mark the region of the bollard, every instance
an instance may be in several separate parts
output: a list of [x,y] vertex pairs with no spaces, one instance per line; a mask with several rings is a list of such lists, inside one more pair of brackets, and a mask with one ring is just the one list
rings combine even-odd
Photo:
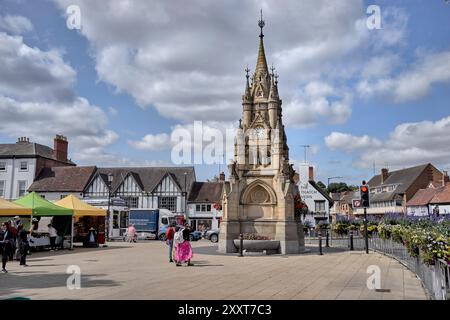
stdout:
[[240,234],[239,237],[240,242],[239,257],[243,257],[243,234]]
[[318,237],[319,243],[319,255],[323,255],[322,248],[322,236],[320,232]]
[[350,250],[352,251],[354,250],[353,237],[353,232],[350,232]]
[[328,249],[329,245],[329,232],[327,229],[326,234],[326,246]]

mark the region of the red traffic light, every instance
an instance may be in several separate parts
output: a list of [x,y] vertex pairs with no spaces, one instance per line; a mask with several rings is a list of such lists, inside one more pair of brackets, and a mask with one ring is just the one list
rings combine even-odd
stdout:
[[365,186],[362,186],[361,188],[361,192],[366,193],[368,190],[369,189]]

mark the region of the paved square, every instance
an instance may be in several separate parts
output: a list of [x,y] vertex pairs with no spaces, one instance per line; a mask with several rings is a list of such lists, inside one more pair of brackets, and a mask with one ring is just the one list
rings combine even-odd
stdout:
[[[29,257],[29,267],[20,267],[17,262],[8,264],[9,274],[0,274],[0,298],[25,297],[33,299],[268,299],[426,299],[426,295],[419,280],[408,270],[396,261],[376,253],[349,252],[331,248],[324,250],[324,256],[317,255],[316,248],[310,246],[311,253],[301,255],[249,256],[243,257],[219,255],[216,251],[218,246],[205,240],[193,243],[194,253],[194,267],[177,267],[167,261],[167,246],[158,240],[133,244],[125,243],[112,243],[106,248],[89,249],[77,248],[73,251],[35,253]],[[383,289],[390,289],[390,292],[377,292],[367,289],[366,282],[369,276],[366,272],[368,265],[378,265],[381,270],[381,284]],[[69,290],[66,286],[68,275],[65,271],[69,265],[78,265],[81,269],[81,290]]]

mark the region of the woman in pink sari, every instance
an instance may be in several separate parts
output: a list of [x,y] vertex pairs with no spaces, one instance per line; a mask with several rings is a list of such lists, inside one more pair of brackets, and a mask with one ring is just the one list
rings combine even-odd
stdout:
[[182,233],[182,241],[183,239],[182,243],[181,240],[175,239],[175,254],[176,266],[181,266],[181,263],[187,262],[187,266],[192,266],[191,260],[193,257],[193,253],[192,248],[190,242],[190,228],[188,223],[186,223],[184,229],[179,231]]

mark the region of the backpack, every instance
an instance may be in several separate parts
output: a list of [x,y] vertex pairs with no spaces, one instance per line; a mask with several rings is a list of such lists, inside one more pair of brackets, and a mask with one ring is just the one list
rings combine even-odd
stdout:
[[170,226],[167,230],[165,236],[166,234],[166,239],[171,240],[173,240],[174,236],[174,229],[171,227]]
[[174,241],[176,244],[180,244],[184,242],[183,234],[183,230],[182,229],[178,231],[177,231],[174,236]]

